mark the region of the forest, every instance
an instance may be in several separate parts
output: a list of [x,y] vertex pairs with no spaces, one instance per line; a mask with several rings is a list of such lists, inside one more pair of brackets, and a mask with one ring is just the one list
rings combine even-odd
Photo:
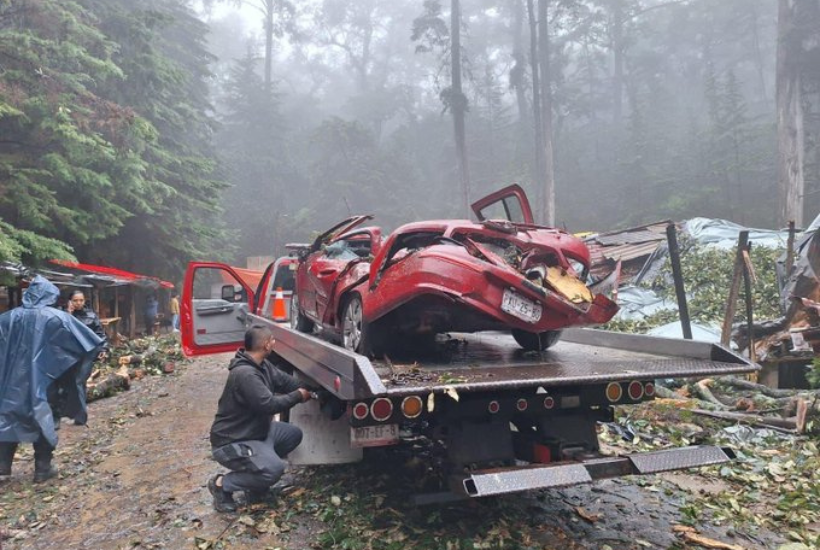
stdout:
[[73,258],[178,279],[190,259],[223,259],[243,265],[247,256],[282,255],[286,242],[303,241],[350,214],[373,214],[385,230],[416,219],[467,217],[469,202],[514,181],[526,188],[541,222],[574,231],[603,231],[667,219],[719,217],[749,226],[775,228],[792,220],[805,227],[820,211],[820,0],[310,0],[0,0],[0,260],[36,265],[53,258]]

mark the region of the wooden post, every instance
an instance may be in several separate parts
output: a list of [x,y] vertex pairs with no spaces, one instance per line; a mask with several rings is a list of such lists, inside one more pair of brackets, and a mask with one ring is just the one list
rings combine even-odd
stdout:
[[743,269],[744,289],[746,310],[748,337],[749,360],[756,361],[756,355],[754,349],[753,316],[753,307],[752,284],[753,273],[751,270],[751,263],[749,254],[751,249],[751,243],[747,243],[746,248],[743,252]]
[[788,229],[787,252],[785,270],[785,278],[787,279],[790,277],[792,268],[794,263],[794,245],[796,229],[795,228],[795,223],[793,220],[788,223]]
[[129,286],[130,303],[129,322],[129,338],[134,339],[136,335],[136,315],[135,292],[133,286]]
[[749,231],[744,230],[739,233],[735,262],[732,279],[724,317],[721,335],[721,342],[724,346],[728,346],[730,341],[732,325],[736,309],[736,305],[739,294],[741,279],[745,271],[744,266],[743,253],[747,247]]
[[119,317],[119,305],[118,286],[114,286],[114,308],[113,317]]
[[91,292],[92,296],[92,306],[95,313],[99,316],[101,315],[100,308],[100,290],[96,286],[92,286]]
[[667,236],[671,265],[672,263],[673,277],[679,310],[679,314],[682,327],[682,332],[685,339],[692,340],[692,334],[691,325],[681,268],[679,250],[676,235],[676,228],[674,223],[670,223],[667,227]]

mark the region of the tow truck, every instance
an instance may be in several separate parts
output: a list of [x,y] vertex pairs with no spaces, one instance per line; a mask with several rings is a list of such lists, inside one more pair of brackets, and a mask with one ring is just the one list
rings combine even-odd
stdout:
[[424,439],[436,442],[444,454],[442,477],[448,479],[446,490],[437,495],[419,495],[418,503],[459,498],[470,498],[586,483],[605,478],[662,472],[724,463],[735,458],[731,448],[701,445],[615,456],[603,455],[597,434],[597,424],[614,420],[614,406],[633,405],[654,399],[656,379],[708,377],[755,372],[759,366],[719,344],[578,328],[565,330],[560,342],[544,352],[524,352],[507,333],[452,334],[437,340],[420,354],[417,349],[377,360],[349,351],[317,334],[300,333],[267,317],[264,306],[274,270],[269,268],[257,289],[250,289],[228,265],[216,263],[191,263],[186,273],[181,306],[183,352],[189,356],[235,351],[242,343],[245,329],[253,325],[266,325],[274,332],[276,361],[317,390],[321,398],[291,409],[288,421],[300,426],[304,433],[303,443],[289,458],[295,464],[347,463],[362,460],[364,450]]

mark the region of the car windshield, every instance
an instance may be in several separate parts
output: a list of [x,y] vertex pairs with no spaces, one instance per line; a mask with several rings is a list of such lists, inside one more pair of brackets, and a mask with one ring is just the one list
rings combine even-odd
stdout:
[[326,246],[324,250],[324,254],[327,258],[331,259],[347,261],[358,259],[360,257],[354,250],[348,241],[344,240],[340,240]]

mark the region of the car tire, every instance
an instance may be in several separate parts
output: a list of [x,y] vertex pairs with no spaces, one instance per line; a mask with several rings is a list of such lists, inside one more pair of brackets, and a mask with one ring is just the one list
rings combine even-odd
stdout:
[[373,332],[370,325],[364,318],[361,296],[355,292],[346,298],[341,309],[341,344],[347,350],[352,351],[361,355],[370,356],[373,350],[372,345]]
[[512,334],[517,343],[525,350],[530,351],[543,351],[554,345],[560,338],[561,334],[561,330],[555,330],[538,333],[533,333],[518,329],[513,329]]
[[299,305],[298,296],[295,291],[291,296],[290,309],[290,320],[291,328],[300,332],[309,333],[313,331],[314,323],[305,316]]

